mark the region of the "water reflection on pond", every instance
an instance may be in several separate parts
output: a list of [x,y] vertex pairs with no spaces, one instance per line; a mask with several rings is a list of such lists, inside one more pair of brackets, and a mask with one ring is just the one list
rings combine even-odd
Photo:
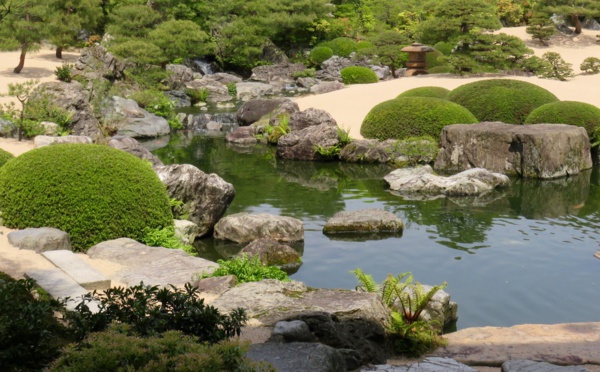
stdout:
[[[333,288],[352,288],[356,285],[354,277],[348,271],[359,267],[380,281],[389,273],[412,271],[416,279],[429,285],[448,281],[447,290],[459,305],[459,328],[488,325],[503,326],[525,323],[544,323],[600,321],[600,261],[592,256],[599,249],[600,227],[600,184],[597,170],[566,178],[551,181],[513,180],[511,187],[479,197],[423,199],[396,195],[388,191],[382,177],[390,171],[386,166],[286,161],[276,159],[272,148],[259,145],[241,148],[225,144],[222,138],[180,134],[171,136],[169,146],[153,151],[166,163],[191,163],[206,172],[216,173],[235,186],[236,196],[228,212],[272,213],[303,219],[305,226],[305,242],[294,248],[303,253],[303,265],[292,277],[313,286]],[[381,237],[372,240],[356,239],[347,236],[329,237],[321,233],[325,222],[338,211],[377,208],[394,213],[405,222],[405,230],[402,236]],[[242,246],[203,239],[196,244],[202,255],[213,260],[236,253]]]

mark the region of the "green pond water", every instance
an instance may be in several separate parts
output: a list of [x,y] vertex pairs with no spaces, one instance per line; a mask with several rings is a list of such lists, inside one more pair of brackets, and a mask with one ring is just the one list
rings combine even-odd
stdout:
[[[510,187],[482,197],[442,198],[425,201],[395,195],[388,191],[382,177],[391,171],[387,166],[287,161],[276,159],[272,148],[266,146],[236,147],[225,143],[223,138],[184,133],[171,136],[167,146],[154,151],[165,163],[190,163],[208,173],[215,173],[234,185],[237,194],[226,214],[241,212],[278,214],[302,219],[305,227],[305,241],[293,247],[302,252],[304,264],[291,277],[316,287],[353,289],[357,281],[348,271],[359,267],[380,281],[389,273],[413,272],[417,281],[427,284],[449,283],[446,290],[459,305],[458,328],[477,326],[507,326],[526,323],[550,323],[600,321],[600,260],[593,256],[600,248],[600,177],[597,169],[573,177],[547,181],[513,179]],[[321,232],[325,222],[337,212],[365,209],[378,208],[394,213],[405,222],[403,236],[369,236],[362,239],[350,236],[326,236]],[[243,247],[202,238],[196,245],[203,257],[214,260],[236,254]]]

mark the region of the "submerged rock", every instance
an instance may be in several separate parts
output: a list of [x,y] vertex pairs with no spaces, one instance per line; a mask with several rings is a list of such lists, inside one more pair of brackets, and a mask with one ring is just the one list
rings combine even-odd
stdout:
[[356,211],[344,211],[336,213],[332,218],[328,220],[323,229],[323,233],[361,233],[384,232],[402,232],[403,228],[403,221],[397,217],[392,213],[378,209],[364,209]]
[[246,255],[250,257],[258,256],[263,265],[268,266],[276,266],[284,269],[296,271],[302,264],[301,255],[295,250],[288,245],[280,244],[278,241],[268,238],[254,240],[241,250],[238,255]]

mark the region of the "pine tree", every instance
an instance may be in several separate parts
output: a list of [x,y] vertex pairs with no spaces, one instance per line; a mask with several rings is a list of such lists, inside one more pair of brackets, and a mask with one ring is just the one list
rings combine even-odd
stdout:
[[554,13],[566,16],[571,17],[572,21],[575,26],[575,33],[579,35],[582,31],[582,26],[580,17],[594,17],[600,15],[600,1],[596,0],[539,0],[537,5],[542,7],[547,13]]
[[526,29],[527,33],[532,35],[532,38],[540,41],[544,46],[548,46],[547,41],[551,38],[549,37],[556,33],[556,29],[552,21],[549,17],[545,15],[540,13],[536,13],[530,20],[529,25]]
[[102,15],[101,0],[50,0],[49,5],[55,15],[50,21],[50,33],[49,37],[51,42],[56,46],[56,58],[62,58],[62,52],[63,48],[76,45],[78,41],[77,36],[81,30],[91,31],[99,22]]

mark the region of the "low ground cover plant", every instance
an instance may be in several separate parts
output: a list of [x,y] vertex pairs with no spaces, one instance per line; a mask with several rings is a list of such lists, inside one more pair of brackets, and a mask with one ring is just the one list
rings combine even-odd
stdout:
[[2,149],[0,149],[0,167],[1,167],[8,161],[14,158],[14,155]]
[[236,276],[238,283],[251,282],[256,282],[265,279],[274,279],[282,281],[290,281],[285,271],[275,266],[265,266],[260,260],[258,256],[249,257],[245,255],[235,257],[230,260],[218,260],[217,263],[221,266],[211,273],[203,273],[199,275],[199,279],[222,276],[232,275]]

